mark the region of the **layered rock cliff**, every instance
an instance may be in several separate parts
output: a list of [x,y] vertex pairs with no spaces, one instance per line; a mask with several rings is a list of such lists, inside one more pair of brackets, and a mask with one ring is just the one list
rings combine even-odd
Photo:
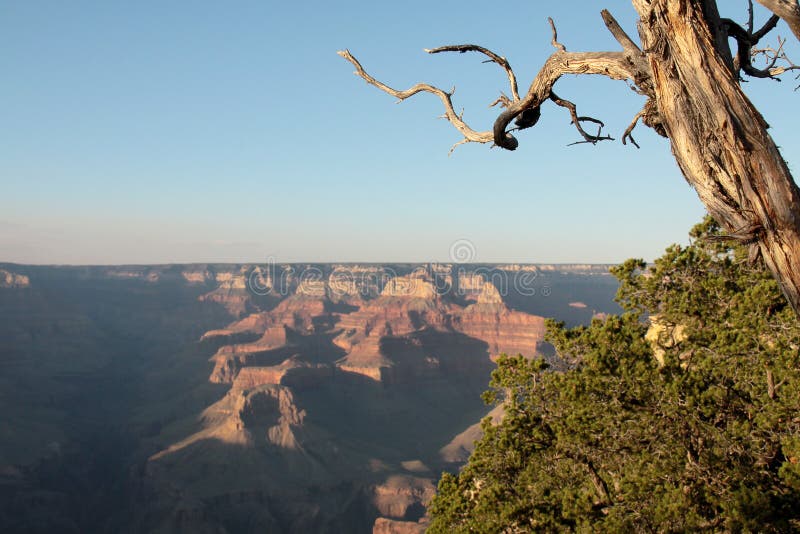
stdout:
[[532,354],[543,349],[543,315],[579,322],[609,310],[614,287],[604,281],[598,269],[451,265],[187,265],[51,268],[4,264],[0,266],[0,364],[0,407],[7,416],[0,429],[0,531],[39,524],[39,530],[133,532],[424,532],[424,513],[442,469],[454,469],[467,458],[488,409],[480,399],[498,352]]
[[[149,461],[154,479],[185,480],[182,463],[199,455],[214,463],[204,450],[224,446],[248,449],[254,463],[269,472],[244,477],[241,484],[264,487],[263,475],[292,485],[309,483],[297,479],[297,472],[312,477],[321,486],[330,487],[341,474],[333,465],[346,466],[363,491],[359,501],[375,514],[374,532],[419,532],[424,529],[424,509],[433,494],[437,471],[450,462],[463,460],[463,452],[471,446],[463,438],[455,452],[440,450],[482,414],[478,394],[486,385],[494,357],[503,352],[533,356],[543,343],[544,318],[508,308],[496,286],[482,273],[460,271],[438,265],[409,267],[399,273],[385,268],[345,270],[342,266],[304,278],[295,271],[281,274],[287,295],[271,309],[253,312],[223,328],[206,332],[201,339],[216,345],[209,382],[228,385],[228,393],[202,413],[199,430],[154,454]],[[415,452],[396,455],[410,428],[433,401],[437,431],[417,427]],[[349,439],[336,438],[329,445],[331,418],[339,420],[338,427],[354,427]],[[447,423],[440,418],[453,411],[469,412],[469,420],[459,417]],[[278,459],[294,466],[291,473],[273,463]],[[273,276],[268,291],[279,292]],[[207,279],[206,275],[192,278],[194,284]],[[339,403],[335,417],[330,410],[335,402]],[[346,421],[348,411],[356,420]],[[472,399],[464,406],[464,394]]]
[[28,276],[1,269],[0,270],[0,288],[25,288],[30,286],[30,281]]

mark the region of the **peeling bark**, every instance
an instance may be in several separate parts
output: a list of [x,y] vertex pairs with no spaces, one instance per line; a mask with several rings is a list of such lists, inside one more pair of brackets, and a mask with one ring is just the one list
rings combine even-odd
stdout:
[[717,38],[706,23],[705,2],[685,0],[657,0],[652,2],[634,0],[634,5],[641,17],[640,34],[652,73],[655,102],[674,156],[687,181],[693,186],[711,215],[731,234],[748,227],[752,241],[757,243],[767,265],[774,274],[794,309],[800,309],[800,192],[767,129],[767,123],[741,90],[737,77],[717,49]]

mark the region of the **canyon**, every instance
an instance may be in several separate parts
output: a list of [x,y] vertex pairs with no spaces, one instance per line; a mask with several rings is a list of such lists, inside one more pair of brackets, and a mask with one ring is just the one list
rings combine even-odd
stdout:
[[425,510],[442,471],[455,471],[467,458],[483,417],[500,418],[503,412],[480,401],[499,353],[545,356],[556,370],[562,365],[544,338],[546,317],[576,325],[617,310],[612,298],[617,286],[606,265],[367,264],[199,265],[56,267],[0,264],[0,408],[7,416],[0,424],[0,522],[3,531],[120,532],[423,532],[426,524]]

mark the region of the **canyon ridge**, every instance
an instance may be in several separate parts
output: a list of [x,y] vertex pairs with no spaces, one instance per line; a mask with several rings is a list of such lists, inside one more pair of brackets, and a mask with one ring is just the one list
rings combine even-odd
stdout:
[[0,462],[0,528],[5,532],[352,532],[407,533],[425,531],[425,511],[442,471],[455,471],[465,462],[480,431],[481,418],[503,415],[480,401],[498,354],[547,357],[556,370],[562,365],[544,339],[545,317],[581,325],[596,316],[619,311],[612,299],[618,283],[603,265],[357,264],[103,266],[61,267],[0,264]]

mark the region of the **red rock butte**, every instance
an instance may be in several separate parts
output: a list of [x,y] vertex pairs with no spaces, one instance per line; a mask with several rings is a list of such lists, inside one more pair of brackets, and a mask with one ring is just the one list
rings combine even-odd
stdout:
[[[437,355],[437,345],[457,344],[459,340],[485,343],[487,358],[493,358],[502,353],[534,356],[543,342],[545,329],[542,317],[510,309],[504,302],[497,288],[481,275],[458,273],[443,285],[431,271],[416,271],[410,274],[386,279],[379,292],[370,285],[359,287],[355,283],[347,287],[347,292],[340,292],[342,273],[340,269],[333,274],[335,281],[300,281],[292,294],[284,298],[273,309],[249,314],[223,329],[206,332],[204,339],[235,339],[237,335],[249,335],[258,339],[244,343],[223,344],[212,358],[214,369],[209,380],[219,383],[234,383],[242,372],[246,373],[248,383],[253,387],[265,383],[277,384],[287,372],[287,357],[293,357],[293,362],[319,363],[326,362],[335,370],[361,374],[380,383],[438,371],[458,370],[468,372],[464,365],[448,355]],[[317,345],[311,339],[328,335],[332,340],[331,354],[308,354],[308,344]],[[240,296],[235,294],[232,309],[239,308]],[[258,368],[259,383],[250,368]]]
[[[440,265],[414,269],[401,276],[381,267],[365,266],[336,267],[326,278],[307,280],[293,274],[283,276],[284,286],[277,290],[275,278],[263,277],[259,282],[277,302],[271,309],[247,312],[251,305],[244,283],[244,273],[222,278],[203,272],[183,273],[188,283],[218,283],[216,288],[199,298],[221,304],[241,318],[222,329],[209,331],[201,339],[219,346],[211,359],[214,366],[208,380],[231,387],[225,396],[202,413],[202,429],[151,457],[155,464],[210,439],[251,448],[261,442],[281,450],[303,454],[306,431],[305,411],[296,406],[295,396],[341,378],[357,377],[382,387],[418,384],[444,376],[461,376],[486,385],[494,357],[502,353],[534,356],[544,341],[545,326],[543,317],[508,308],[496,286],[485,275]],[[374,486],[373,503],[381,514],[374,526],[374,532],[424,532],[424,522],[406,521],[413,506],[426,506],[435,490],[425,464],[414,460],[403,463],[405,472],[422,472],[421,477],[393,475]],[[442,450],[441,460],[451,462],[452,450],[471,446],[458,443]]]

